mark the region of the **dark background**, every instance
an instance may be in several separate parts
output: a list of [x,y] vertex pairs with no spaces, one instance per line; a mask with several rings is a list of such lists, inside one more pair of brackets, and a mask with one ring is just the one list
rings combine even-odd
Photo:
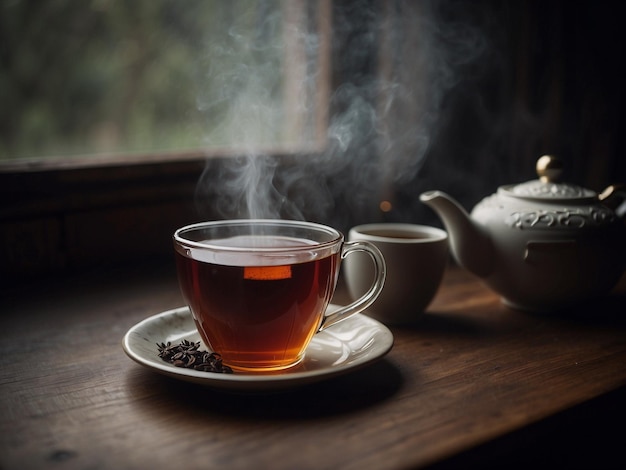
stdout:
[[[417,200],[424,190],[441,189],[454,196],[468,209],[503,184],[519,183],[536,178],[535,163],[541,155],[552,154],[564,162],[563,180],[600,191],[610,184],[626,181],[623,135],[625,128],[626,43],[622,19],[625,8],[621,2],[601,1],[551,1],[484,1],[476,2],[448,1],[428,3],[427,13],[443,28],[460,23],[481,34],[485,45],[481,54],[465,63],[458,59],[453,72],[457,75],[457,82],[447,90],[440,104],[441,113],[422,167],[410,181],[392,185],[386,194],[394,203],[394,211],[377,215],[383,220],[438,224],[436,217]],[[378,67],[373,54],[366,54],[358,62],[336,66],[337,82],[362,79],[364,71]],[[353,218],[363,220],[375,218],[376,201],[372,200],[362,214]],[[364,31],[343,31],[348,37],[339,44],[357,42],[354,38]],[[345,2],[336,16],[356,14]],[[435,33],[435,41],[445,42],[450,36]],[[367,191],[365,186],[350,191]],[[406,9],[399,14],[412,14]]]

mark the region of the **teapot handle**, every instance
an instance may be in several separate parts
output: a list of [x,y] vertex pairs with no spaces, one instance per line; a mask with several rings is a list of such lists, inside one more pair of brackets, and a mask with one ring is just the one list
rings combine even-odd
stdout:
[[614,211],[621,218],[625,218],[626,212],[626,184],[615,184],[607,187],[603,192],[598,195],[598,199]]

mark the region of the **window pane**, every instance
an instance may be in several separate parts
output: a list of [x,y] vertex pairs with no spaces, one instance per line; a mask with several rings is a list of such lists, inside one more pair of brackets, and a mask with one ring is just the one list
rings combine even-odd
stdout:
[[318,35],[322,19],[317,2],[296,2],[231,0],[144,0],[122,1],[100,0],[0,0],[0,50],[1,54],[0,95],[5,112],[0,116],[0,161],[36,157],[144,153],[242,145],[302,147],[317,138],[315,115],[303,113],[316,104],[315,95],[326,72],[310,71],[321,63]]

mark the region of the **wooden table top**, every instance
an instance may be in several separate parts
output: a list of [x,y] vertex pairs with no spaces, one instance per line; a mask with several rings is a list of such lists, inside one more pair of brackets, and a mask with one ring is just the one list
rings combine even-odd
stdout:
[[131,361],[122,350],[121,339],[130,326],[151,315],[183,305],[171,265],[161,269],[113,271],[11,288],[2,291],[0,330],[0,468],[146,468],[325,469],[466,468],[471,464],[515,467],[529,463],[564,462],[571,467],[591,461],[599,468],[626,463],[620,447],[624,438],[626,367],[626,284],[595,305],[582,305],[566,317],[546,317],[519,312],[503,306],[495,295],[467,272],[451,266],[433,304],[415,327],[392,327],[394,347],[386,357],[365,369],[305,387],[272,394],[231,394],[161,376]]

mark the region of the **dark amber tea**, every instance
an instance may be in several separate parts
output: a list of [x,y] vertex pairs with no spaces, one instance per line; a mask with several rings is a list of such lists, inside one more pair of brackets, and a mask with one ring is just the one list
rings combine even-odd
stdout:
[[[198,329],[203,339],[212,350],[222,355],[224,363],[236,369],[278,369],[295,364],[302,358],[306,345],[319,328],[336,283],[339,252],[310,260],[310,253],[303,251],[300,255],[267,257],[243,252],[235,258],[231,256],[227,264],[222,264],[219,259],[203,259],[202,254],[191,252],[184,254],[176,251],[177,267],[182,292],[192,312]],[[315,242],[287,237],[240,237],[209,241],[214,246],[254,248],[288,248],[313,246]]]
[[[175,232],[173,237],[180,286],[202,339],[211,350],[220,355],[224,364],[236,371],[271,371],[284,369],[299,363],[315,334],[350,316],[361,312],[372,304],[383,288],[385,276],[384,260],[379,250],[368,242],[345,242],[342,234],[331,227],[304,221],[237,219],[205,222],[182,227]],[[335,289],[341,259],[355,252],[366,252],[372,257],[376,274],[369,291],[350,304],[326,311]]]

